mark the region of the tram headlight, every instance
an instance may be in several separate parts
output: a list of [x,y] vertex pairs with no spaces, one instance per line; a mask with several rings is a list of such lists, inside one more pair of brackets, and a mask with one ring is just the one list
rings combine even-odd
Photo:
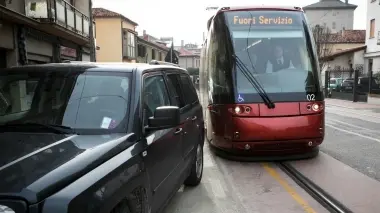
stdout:
[[314,111],[319,111],[320,109],[319,105],[315,103],[315,104],[312,105],[313,112]]
[[236,106],[234,110],[236,114],[240,114],[241,112],[241,108],[238,106]]

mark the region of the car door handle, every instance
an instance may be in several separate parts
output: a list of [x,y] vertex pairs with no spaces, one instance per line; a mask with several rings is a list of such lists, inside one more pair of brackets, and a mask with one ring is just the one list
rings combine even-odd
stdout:
[[192,121],[196,120],[197,118],[197,116],[194,116],[192,119]]
[[179,134],[184,130],[182,128],[178,128],[174,133],[175,135]]

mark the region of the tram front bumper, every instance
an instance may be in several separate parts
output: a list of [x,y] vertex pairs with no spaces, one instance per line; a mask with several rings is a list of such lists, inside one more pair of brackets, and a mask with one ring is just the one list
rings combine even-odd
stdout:
[[309,139],[286,141],[274,141],[252,142],[231,142],[230,148],[224,147],[220,147],[213,145],[215,144],[210,143],[212,150],[223,157],[231,159],[242,160],[249,160],[247,161],[256,160],[285,160],[300,159],[311,158],[317,156],[319,151],[319,145],[323,140],[323,138],[319,138],[317,139]]

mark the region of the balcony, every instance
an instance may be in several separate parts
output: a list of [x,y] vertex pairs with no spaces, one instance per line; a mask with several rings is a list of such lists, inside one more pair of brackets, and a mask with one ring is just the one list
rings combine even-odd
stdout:
[[135,33],[130,31],[130,30],[123,29],[123,35],[122,46],[123,58],[131,60],[136,59],[136,37]]
[[[72,40],[74,39],[67,38],[67,30],[74,36],[79,37],[87,42],[89,41],[90,24],[89,26],[90,21],[89,17],[85,15],[78,10],[67,2],[63,0],[25,0],[25,15],[30,18],[37,20],[42,23],[49,24],[53,24],[60,32],[56,35]],[[48,33],[56,34],[54,29],[45,28],[45,31],[52,31]]]
[[378,31],[377,41],[377,45],[380,45],[380,31]]

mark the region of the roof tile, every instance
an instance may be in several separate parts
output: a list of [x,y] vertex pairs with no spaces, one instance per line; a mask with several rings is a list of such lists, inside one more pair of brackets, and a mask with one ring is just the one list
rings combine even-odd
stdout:
[[93,16],[96,17],[119,17],[125,20],[126,21],[131,23],[135,25],[136,26],[138,26],[139,25],[135,22],[126,17],[121,14],[108,10],[104,8],[93,8],[92,11]]
[[329,43],[365,43],[366,30],[344,30],[343,32],[335,33],[331,34],[329,38]]

